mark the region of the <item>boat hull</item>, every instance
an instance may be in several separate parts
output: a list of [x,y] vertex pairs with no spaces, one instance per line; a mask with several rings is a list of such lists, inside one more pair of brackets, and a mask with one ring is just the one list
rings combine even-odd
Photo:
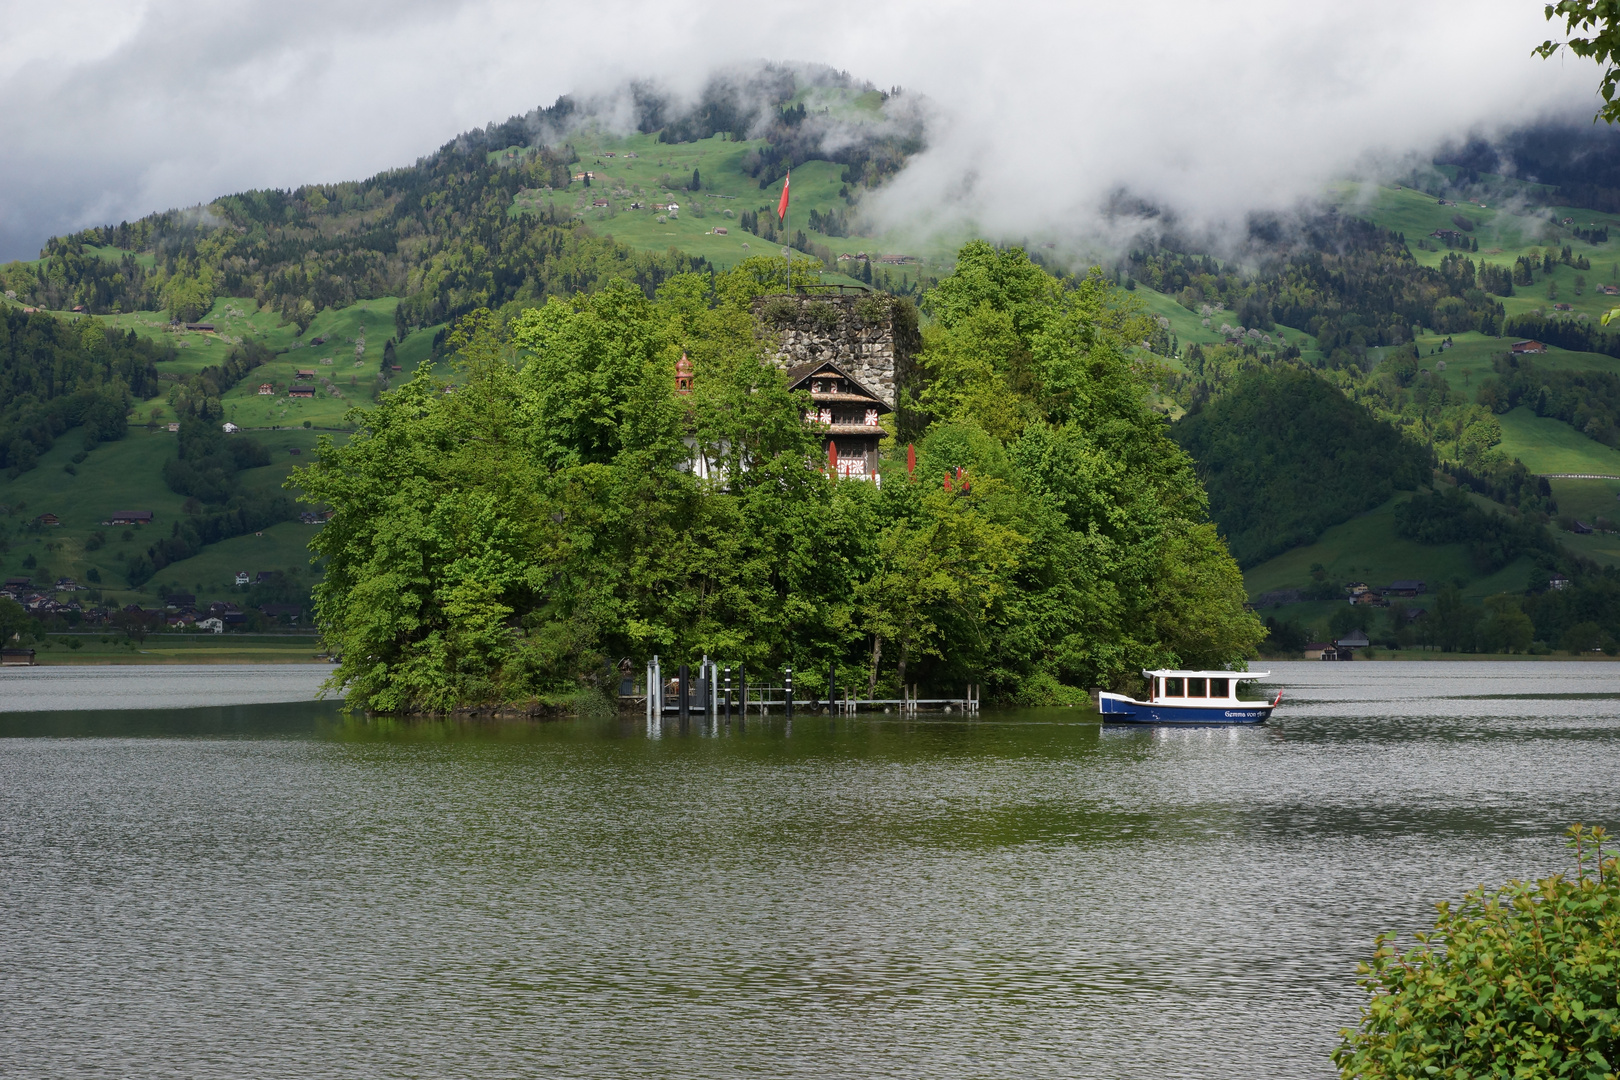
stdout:
[[1263,723],[1270,718],[1276,703],[1256,702],[1243,702],[1214,704],[1188,704],[1146,703],[1111,693],[1101,693],[1099,697],[1099,709],[1105,724],[1176,725],[1249,725]]

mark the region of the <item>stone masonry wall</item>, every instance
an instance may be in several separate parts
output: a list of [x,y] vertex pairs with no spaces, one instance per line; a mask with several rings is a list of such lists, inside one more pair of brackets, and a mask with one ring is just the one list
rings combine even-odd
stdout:
[[773,360],[785,369],[810,361],[834,360],[891,408],[896,406],[897,390],[905,385],[917,331],[901,316],[898,320],[895,300],[882,292],[853,295],[774,295],[755,299],[753,310],[762,334],[776,344]]

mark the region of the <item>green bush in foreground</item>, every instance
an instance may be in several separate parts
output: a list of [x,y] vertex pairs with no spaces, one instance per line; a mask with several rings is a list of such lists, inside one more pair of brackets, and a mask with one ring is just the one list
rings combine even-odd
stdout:
[[1344,1078],[1570,1078],[1614,1080],[1620,1055],[1620,1006],[1617,1001],[1617,977],[1620,973],[1620,866],[1612,853],[1601,852],[1604,830],[1575,825],[1568,831],[1577,875],[1572,879],[1560,874],[1532,883],[1514,881],[1494,890],[1482,887],[1468,894],[1457,908],[1441,902],[1434,932],[1417,935],[1418,947],[1398,955],[1388,934],[1379,936],[1371,965],[1361,965],[1359,983],[1372,995],[1357,1029],[1341,1031],[1342,1042],[1333,1056]]

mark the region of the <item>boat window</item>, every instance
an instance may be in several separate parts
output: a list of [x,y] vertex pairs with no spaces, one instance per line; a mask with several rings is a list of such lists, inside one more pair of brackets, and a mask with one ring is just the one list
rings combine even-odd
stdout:
[[1187,681],[1187,692],[1189,697],[1203,697],[1207,696],[1207,680],[1203,678],[1189,678]]
[[1209,697],[1213,697],[1225,698],[1229,696],[1229,690],[1230,680],[1226,679],[1211,679],[1209,682]]
[[1180,697],[1185,696],[1183,684],[1183,679],[1178,677],[1167,677],[1165,680],[1165,697]]

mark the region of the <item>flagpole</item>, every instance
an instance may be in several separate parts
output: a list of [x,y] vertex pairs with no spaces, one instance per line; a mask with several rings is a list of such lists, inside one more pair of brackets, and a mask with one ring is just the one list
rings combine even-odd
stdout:
[[779,218],[782,228],[784,243],[784,254],[786,265],[787,276],[786,280],[788,292],[791,292],[791,236],[787,224],[790,196],[791,169],[789,168],[785,175],[783,191],[779,206]]

